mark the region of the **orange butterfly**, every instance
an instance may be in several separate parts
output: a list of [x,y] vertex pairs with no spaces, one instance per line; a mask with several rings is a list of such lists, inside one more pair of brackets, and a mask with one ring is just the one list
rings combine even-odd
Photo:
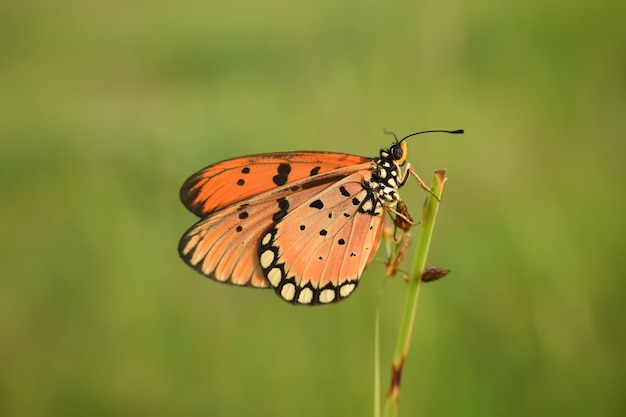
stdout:
[[384,212],[390,212],[410,220],[392,208],[400,201],[399,190],[412,174],[422,187],[429,190],[409,164],[401,171],[407,156],[407,138],[419,134],[433,132],[460,133],[464,131],[435,130],[414,133],[394,142],[388,149],[382,149],[376,158],[329,152],[289,152],[252,155],[226,160],[209,166],[190,177],[181,188],[180,197],[184,205],[201,219],[184,234],[179,244],[179,252],[184,261],[203,275],[218,281],[236,285],[263,288],[272,287],[281,298],[293,304],[316,305],[341,301],[353,292],[364,269],[372,260],[380,243]]

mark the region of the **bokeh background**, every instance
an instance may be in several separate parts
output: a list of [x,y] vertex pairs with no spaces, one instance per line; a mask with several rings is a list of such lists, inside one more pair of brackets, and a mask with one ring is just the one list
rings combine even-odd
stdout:
[[[625,2],[541,0],[514,2],[443,0],[372,2],[346,1],[140,1],[10,0],[0,3],[0,414],[8,416],[355,416],[372,415],[374,315],[381,307],[383,382],[385,388],[406,285],[399,279],[384,279],[384,266],[376,262],[365,273],[358,291],[344,303],[324,308],[296,308],[280,301],[272,292],[219,285],[201,277],[181,262],[176,250],[179,237],[195,220],[178,201],[178,190],[185,178],[205,165],[230,157],[258,152],[315,149],[373,156],[392,139],[381,132],[385,126],[402,135],[425,129],[467,129],[465,136],[427,135],[411,139],[409,159],[425,180],[444,166],[449,176],[428,263],[453,269],[451,276],[423,288],[410,355],[403,374],[400,416],[626,416],[624,225],[625,204],[626,28]],[[412,183],[401,191],[413,213],[418,213],[425,193]]]

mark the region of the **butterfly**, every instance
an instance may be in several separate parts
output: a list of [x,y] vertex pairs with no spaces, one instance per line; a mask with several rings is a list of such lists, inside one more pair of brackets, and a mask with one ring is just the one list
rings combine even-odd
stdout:
[[393,209],[400,202],[399,189],[413,176],[423,188],[430,191],[408,162],[403,170],[408,153],[407,138],[420,134],[434,132],[463,133],[463,130],[430,130],[411,134],[400,140],[393,134],[395,141],[373,158],[341,153],[300,151],[251,155],[226,160],[208,166],[186,179],[180,191],[181,202],[201,219],[185,232],[179,243],[179,254],[184,261],[200,273],[217,281],[242,286],[273,289],[284,301],[301,305],[320,305],[338,302],[353,293],[366,266],[372,261],[381,241],[385,213],[395,214],[395,224],[412,223],[406,207],[402,204],[400,212]]

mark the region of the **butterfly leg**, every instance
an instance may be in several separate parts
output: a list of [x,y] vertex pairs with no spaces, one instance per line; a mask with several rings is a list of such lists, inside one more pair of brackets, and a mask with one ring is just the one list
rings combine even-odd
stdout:
[[[387,276],[393,276],[398,270],[398,268],[404,257],[409,246],[410,242],[410,234],[402,231],[402,235],[399,240],[395,240],[393,250],[387,264],[387,268],[386,272]],[[408,280],[408,274],[404,273],[405,277],[405,280]]]
[[414,224],[414,220],[410,214],[406,205],[402,200],[398,200],[397,204],[395,209],[390,207],[388,208],[390,212],[396,215],[393,219],[395,226],[405,232],[408,232]]
[[[392,228],[390,224],[386,233],[386,239],[388,243],[388,248],[389,256],[387,260],[387,266],[386,275],[393,276],[398,270],[398,268],[404,257],[408,248],[410,241],[410,235],[408,232],[413,225],[413,221],[404,202],[400,200],[397,204],[396,210],[388,206],[387,209],[393,223],[393,233],[391,230]],[[399,230],[401,235],[397,238],[396,234]],[[392,212],[396,216],[391,216]],[[404,275],[409,275],[405,273]]]
[[418,185],[430,194],[439,201],[441,201],[424,182],[415,171],[409,161],[407,165],[402,178],[400,182],[400,186],[404,186],[404,185],[408,180],[409,176],[413,176],[418,183]]

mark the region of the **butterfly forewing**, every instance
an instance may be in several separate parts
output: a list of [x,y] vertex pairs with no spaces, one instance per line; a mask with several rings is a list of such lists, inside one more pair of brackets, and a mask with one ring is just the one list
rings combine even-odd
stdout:
[[261,194],[287,184],[342,168],[354,166],[368,162],[372,159],[354,155],[323,152],[287,152],[281,153],[253,155],[226,160],[209,166],[190,177],[183,185],[180,195],[182,201],[188,209],[200,217],[213,213],[230,205]]

